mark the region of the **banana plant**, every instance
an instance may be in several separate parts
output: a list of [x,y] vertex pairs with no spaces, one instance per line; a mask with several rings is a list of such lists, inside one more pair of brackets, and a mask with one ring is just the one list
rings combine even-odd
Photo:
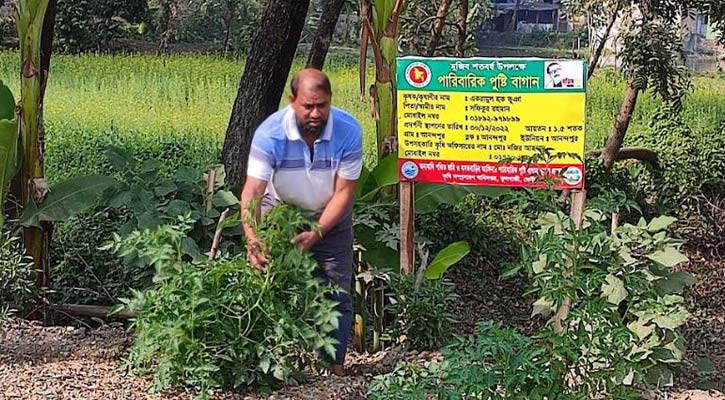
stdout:
[[[41,204],[50,189],[44,177],[43,158],[44,147],[43,114],[43,98],[46,86],[50,61],[56,4],[57,0],[16,0],[14,17],[18,33],[21,65],[20,76],[20,98],[17,110],[17,122],[19,126],[20,145],[19,149],[22,156],[22,162],[20,166],[16,196],[20,202],[20,208],[25,209],[30,202]],[[51,228],[48,224],[40,227],[26,227],[23,232],[24,242],[27,253],[32,259],[37,272],[35,282],[38,288],[49,287],[49,255]]]
[[372,104],[371,109],[372,116],[376,121],[377,154],[378,160],[382,160],[385,156],[395,151],[396,146],[395,127],[396,95],[395,75],[396,67],[396,58],[398,54],[398,28],[400,16],[405,0],[360,0],[360,7],[362,20],[359,76],[361,97],[365,97],[366,87],[367,57],[368,44],[372,48],[375,70],[375,83],[369,87],[369,93]]
[[21,153],[19,150],[19,134],[15,108],[16,110],[16,104],[11,90],[0,80],[0,228],[4,223],[4,206],[5,200],[10,183],[17,173],[21,162]]

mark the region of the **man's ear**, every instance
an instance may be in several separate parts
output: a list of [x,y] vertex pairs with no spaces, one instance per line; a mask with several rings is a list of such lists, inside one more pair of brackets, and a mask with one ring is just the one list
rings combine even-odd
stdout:
[[292,94],[290,94],[289,97],[289,103],[293,103],[294,102],[296,97]]

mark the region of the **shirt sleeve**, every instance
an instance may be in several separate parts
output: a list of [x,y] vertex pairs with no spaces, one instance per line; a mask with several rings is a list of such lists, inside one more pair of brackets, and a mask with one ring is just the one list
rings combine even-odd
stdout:
[[345,145],[343,151],[339,167],[337,173],[338,177],[348,180],[357,180],[360,176],[362,168],[363,162],[362,132],[360,127],[357,123],[350,135],[350,138]]
[[255,133],[251,145],[247,169],[247,175],[267,182],[271,180],[275,165],[274,141],[263,131],[259,129]]

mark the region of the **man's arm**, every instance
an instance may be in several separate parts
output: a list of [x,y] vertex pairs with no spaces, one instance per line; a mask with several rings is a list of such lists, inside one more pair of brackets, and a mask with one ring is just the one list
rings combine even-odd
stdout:
[[[268,182],[248,175],[241,195],[240,208],[243,229],[246,237],[248,258],[251,265],[258,269],[263,270],[265,265],[268,261],[264,253],[262,243],[256,236],[254,228],[260,222],[261,208],[261,199],[265,192]],[[250,211],[250,205],[254,205],[253,216]]]
[[356,180],[349,180],[336,176],[334,194],[324,209],[319,219],[318,223],[319,233],[314,231],[303,232],[292,239],[292,243],[298,245],[301,251],[308,251],[323,237],[336,226],[340,223],[341,219],[346,215],[354,199]]

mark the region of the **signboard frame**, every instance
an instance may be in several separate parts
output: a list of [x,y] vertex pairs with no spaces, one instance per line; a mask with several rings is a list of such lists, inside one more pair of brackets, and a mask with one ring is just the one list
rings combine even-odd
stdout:
[[[431,136],[420,135],[424,130],[404,129],[399,128],[413,128],[412,122],[419,128],[420,124],[405,117],[405,95],[428,88],[426,100],[433,100],[432,92],[449,92],[442,100],[450,102],[454,84],[456,89],[460,88],[465,103],[477,93],[487,93],[489,98],[495,92],[494,100],[500,103],[508,101],[512,104],[506,109],[501,107],[498,111],[510,111],[514,108],[510,94],[520,94],[519,103],[523,102],[527,88],[532,93],[547,95],[577,94],[581,102],[579,110],[580,124],[560,124],[562,131],[553,132],[561,137],[577,135],[580,131],[576,155],[577,160],[580,167],[578,176],[566,177],[571,165],[564,165],[567,169],[556,170],[547,168],[543,173],[539,173],[535,182],[531,180],[531,171],[525,170],[530,175],[520,174],[520,182],[514,182],[513,174],[509,182],[489,180],[487,186],[522,187],[544,187],[550,184],[549,178],[555,174],[562,177],[557,185],[557,189],[573,190],[571,208],[572,216],[581,225],[586,196],[584,189],[584,151],[586,128],[586,113],[587,69],[586,60],[551,59],[535,58],[445,58],[398,57],[396,74],[398,126],[397,132],[399,147],[399,163],[398,168],[400,179],[399,187],[400,205],[400,224],[401,268],[404,273],[412,273],[415,265],[414,254],[415,219],[414,186],[421,169],[421,164],[415,162],[414,174],[404,170],[407,162],[411,162],[406,153],[406,137],[411,138],[417,133],[416,139],[431,139]],[[429,171],[434,169],[450,171],[449,176],[453,177],[452,171],[460,172],[462,164],[468,172],[481,172],[477,168],[476,162],[463,164],[458,160],[444,160],[448,161],[459,161],[446,165],[440,160],[431,163],[432,154],[428,152],[423,156],[428,156],[425,162],[425,168]],[[565,63],[574,63],[579,66],[575,71],[580,80],[576,81],[560,79],[556,81],[555,69]],[[436,99],[433,110],[423,102],[409,104],[419,104],[416,108],[425,108],[426,116],[436,114],[427,111],[446,111]],[[435,74],[429,63],[447,64],[450,70],[443,74]],[[524,123],[526,133],[522,133],[519,126],[518,134],[522,136],[529,133],[534,134],[534,126],[547,126],[543,124]],[[465,182],[448,182],[439,179],[438,183],[449,184],[486,184],[485,182],[473,181],[468,177]],[[501,167],[511,163],[512,159],[500,159],[495,162],[496,167]],[[447,132],[437,132],[436,138],[444,141]],[[512,121],[505,118],[492,122],[522,122],[520,118]],[[475,109],[485,113],[494,109],[490,106],[486,109]],[[487,162],[488,170],[493,173],[492,164]],[[510,143],[508,150],[516,149],[515,144]],[[523,165],[523,160],[515,166],[520,170]],[[542,83],[548,73],[550,80]],[[545,143],[552,143],[552,138],[548,137]],[[488,86],[492,87],[488,92],[482,91]],[[551,133],[550,125],[544,133]],[[571,161],[572,154],[561,153],[565,156],[569,156]],[[464,111],[469,111],[469,106],[465,105]],[[473,139],[470,134],[463,139]],[[466,132],[470,127],[463,124]],[[493,100],[482,100],[490,104]],[[466,115],[464,121],[468,121],[468,115]],[[478,145],[484,146],[479,140]],[[534,75],[534,69],[539,71]],[[485,173],[479,175],[485,178]],[[423,99],[419,95],[416,99]],[[407,99],[414,98],[408,95]],[[575,170],[572,174],[577,175]]]

